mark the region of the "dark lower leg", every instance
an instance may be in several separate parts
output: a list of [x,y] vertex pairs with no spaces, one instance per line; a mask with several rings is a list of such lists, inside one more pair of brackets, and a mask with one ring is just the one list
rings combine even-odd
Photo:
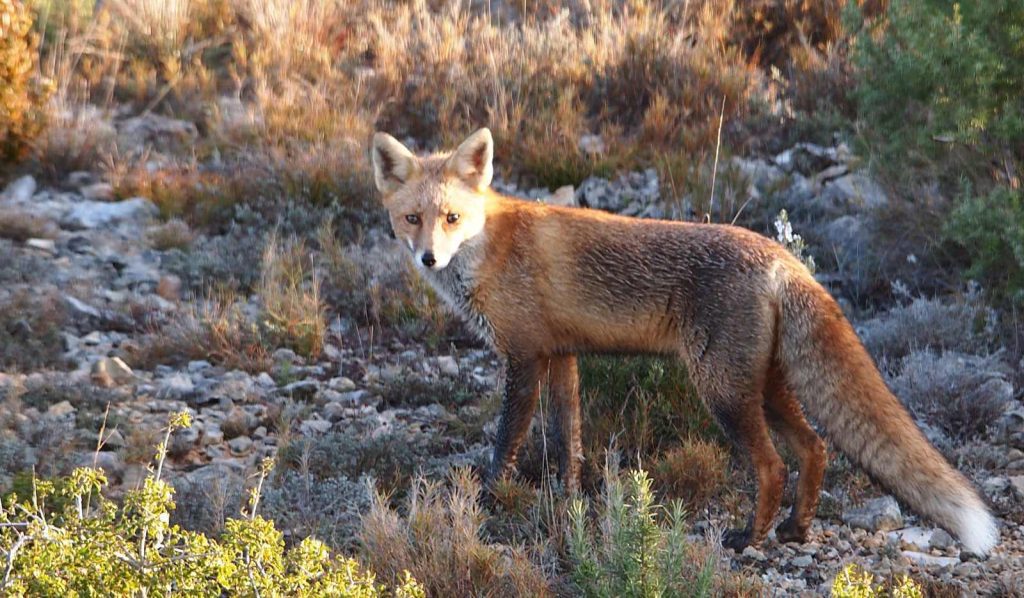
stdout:
[[780,506],[786,479],[786,469],[771,440],[763,411],[759,404],[754,404],[735,415],[730,423],[738,446],[748,453],[754,471],[757,477],[757,487],[756,506],[746,529],[728,531],[723,541],[724,545],[738,551],[749,545],[759,544],[765,537]]
[[552,357],[549,362],[549,383],[551,402],[550,420],[558,453],[559,477],[567,492],[578,489],[582,455],[579,386],[576,357],[572,355]]
[[488,483],[492,482],[499,478],[507,471],[514,467],[518,451],[529,428],[540,395],[540,367],[539,360],[510,357],[507,361],[505,388],[499,425],[495,441],[491,467],[488,473]]

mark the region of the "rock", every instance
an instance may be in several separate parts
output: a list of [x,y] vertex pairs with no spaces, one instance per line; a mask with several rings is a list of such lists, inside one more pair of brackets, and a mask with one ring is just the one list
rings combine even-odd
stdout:
[[567,185],[557,189],[545,199],[545,202],[551,205],[567,207],[577,207],[576,196],[574,188],[572,185]]
[[103,451],[96,453],[87,453],[83,455],[82,465],[91,467],[94,466],[104,470],[108,478],[115,481],[122,479],[125,473],[125,465],[119,453],[112,451]]
[[127,446],[127,444],[122,434],[119,430],[115,429],[108,433],[104,439],[103,448],[111,450],[118,450]]
[[47,410],[46,415],[52,418],[58,418],[75,413],[76,409],[69,401],[65,400],[50,406]]
[[244,403],[260,395],[255,382],[249,374],[240,370],[234,370],[225,374],[209,393],[210,402],[219,400],[223,398],[229,399],[235,403]]
[[813,556],[809,555],[801,555],[790,560],[790,563],[792,566],[802,568],[811,566],[814,562]]
[[224,441],[224,434],[219,424],[209,422],[204,427],[201,443],[205,446],[219,444]]
[[93,364],[91,375],[92,379],[97,385],[110,388],[132,382],[135,378],[134,372],[118,357],[104,358]]
[[874,532],[879,531],[889,531],[901,528],[903,524],[902,514],[898,504],[892,496],[885,496],[867,501],[862,508],[848,510],[842,514],[842,520],[848,525]]
[[35,179],[29,175],[25,175],[11,182],[0,195],[0,202],[21,203],[26,203],[30,201],[35,193],[37,186]]
[[176,301],[180,299],[182,294],[182,280],[176,275],[169,274],[160,276],[155,289],[156,294],[160,297],[168,301]]
[[172,433],[168,449],[170,453],[175,456],[182,456],[186,454],[196,447],[200,438],[200,433],[196,426],[176,430]]
[[328,383],[328,388],[335,391],[342,392],[353,391],[356,387],[355,382],[345,376],[331,379]]
[[947,532],[943,529],[937,528],[933,530],[933,531],[930,541],[932,548],[943,550],[953,547],[955,543],[954,538]]
[[198,137],[198,130],[195,124],[191,122],[170,118],[148,112],[137,117],[127,119],[117,124],[118,136],[118,146],[123,148],[128,147],[140,152],[150,147],[162,152],[172,151],[178,148],[190,146]]
[[187,368],[188,372],[193,374],[201,372],[211,368],[212,364],[205,360],[194,360],[187,363]]
[[138,197],[114,203],[91,201],[83,201],[72,206],[61,219],[60,223],[61,227],[70,230],[84,230],[110,227],[125,222],[137,222],[146,220],[159,215],[159,209],[148,199]]
[[57,251],[55,241],[51,239],[43,239],[31,238],[25,241],[25,246],[34,249],[44,252],[51,255],[55,255]]
[[248,453],[253,448],[253,440],[247,436],[238,436],[228,441],[228,447],[234,454],[241,455]]
[[328,420],[316,419],[304,420],[300,425],[300,430],[307,435],[317,435],[326,433],[331,429],[332,423]]
[[459,375],[460,371],[458,363],[454,357],[449,355],[437,357],[436,363],[439,371],[443,374],[452,377],[456,377]]
[[752,546],[747,546],[742,551],[741,555],[746,558],[756,560],[760,562],[766,560],[766,556],[763,552]]
[[868,209],[874,209],[888,205],[888,198],[884,190],[878,183],[863,173],[853,173],[833,180],[826,183],[821,198],[838,206],[856,206]]
[[921,552],[908,550],[904,550],[900,554],[912,563],[922,566],[931,567],[954,567],[960,563],[960,559],[956,557],[949,557],[937,556]]
[[904,548],[926,552],[930,550],[932,546],[932,538],[936,530],[919,527],[910,527],[890,532],[887,537],[893,542],[897,542]]
[[266,372],[261,372],[255,379],[256,384],[261,388],[266,389],[273,389],[277,387],[277,384],[271,375]]
[[196,388],[190,377],[182,373],[177,373],[161,380],[158,384],[157,396],[160,398],[169,398],[177,400],[182,400],[190,398],[195,392]]
[[731,162],[750,182],[758,193],[762,193],[770,191],[779,184],[781,180],[785,177],[785,173],[778,167],[760,159],[746,159],[739,157],[734,157]]
[[100,182],[87,185],[80,188],[79,192],[87,199],[109,202],[115,200],[114,187],[108,183]]
[[70,295],[64,295],[64,300],[72,315],[78,319],[87,318],[102,319],[102,313],[96,308]]
[[298,400],[307,401],[314,399],[319,392],[320,388],[319,382],[315,380],[302,380],[288,384],[280,389],[280,393]]
[[1024,499],[1024,476],[1010,476],[1008,479],[1009,485],[1021,499]]

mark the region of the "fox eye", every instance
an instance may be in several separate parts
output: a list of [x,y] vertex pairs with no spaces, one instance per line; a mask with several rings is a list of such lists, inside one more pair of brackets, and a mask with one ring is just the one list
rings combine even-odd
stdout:
[[416,214],[409,214],[404,217],[408,223],[414,225],[419,225],[421,221],[420,216]]
[[460,216],[459,214],[455,213],[449,213],[447,216],[447,222],[450,224],[454,224],[459,220]]

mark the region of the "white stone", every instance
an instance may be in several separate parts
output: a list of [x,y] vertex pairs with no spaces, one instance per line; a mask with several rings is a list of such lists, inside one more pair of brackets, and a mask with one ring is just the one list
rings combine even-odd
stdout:
[[26,175],[11,182],[0,195],[0,201],[4,201],[14,203],[25,203],[31,200],[36,190],[37,186],[35,179],[31,175]]
[[71,230],[81,230],[108,227],[124,222],[137,221],[144,221],[159,215],[159,209],[148,199],[138,197],[119,202],[113,203],[94,201],[84,201],[73,205],[64,215],[60,223],[63,228]]
[[960,559],[956,557],[951,557],[937,556],[921,552],[908,550],[905,550],[900,553],[910,561],[916,564],[924,566],[945,567],[953,567],[960,563]]

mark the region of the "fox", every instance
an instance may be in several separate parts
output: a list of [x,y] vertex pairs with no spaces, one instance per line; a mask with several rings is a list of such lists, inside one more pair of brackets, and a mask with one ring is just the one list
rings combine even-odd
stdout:
[[577,359],[579,354],[652,354],[679,360],[686,368],[701,400],[757,477],[755,506],[745,527],[726,531],[722,544],[737,551],[764,541],[779,510],[788,475],[769,430],[792,449],[799,469],[794,505],[774,531],[779,542],[806,542],[819,500],[827,459],[826,443],[807,419],[816,422],[826,438],[905,504],[950,531],[969,553],[986,556],[999,541],[998,525],[972,484],[933,447],[889,387],[835,300],[800,260],[775,241],[739,226],[632,218],[591,209],[557,206],[505,196],[492,189],[494,144],[490,129],[479,128],[452,151],[418,156],[388,133],[375,132],[370,151],[375,183],[396,239],[404,244],[418,270],[442,298],[501,359],[504,371],[499,423],[485,480],[489,483],[512,471],[542,393],[546,388],[559,477],[567,491],[578,491],[582,457],[580,395]]

